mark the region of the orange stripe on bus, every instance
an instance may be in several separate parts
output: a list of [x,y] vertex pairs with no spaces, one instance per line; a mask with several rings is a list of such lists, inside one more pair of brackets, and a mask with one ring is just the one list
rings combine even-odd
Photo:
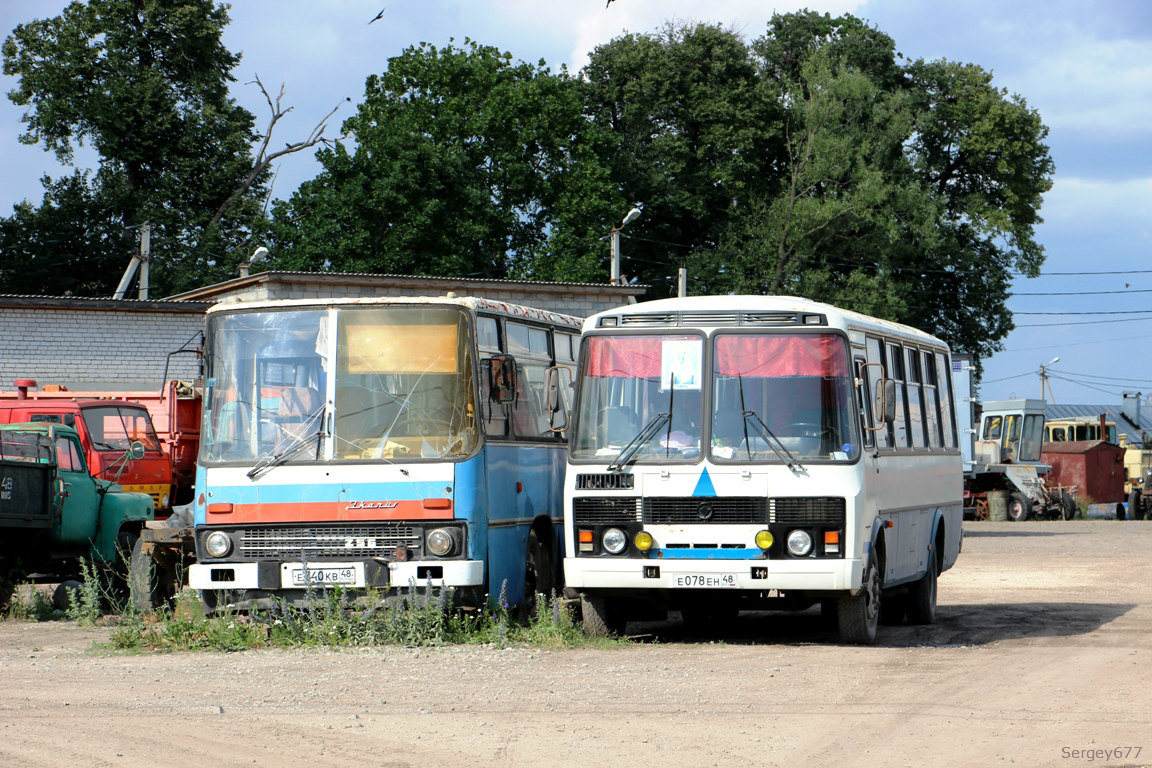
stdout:
[[454,515],[451,500],[445,499],[443,508],[427,508],[423,500],[385,501],[298,502],[276,503],[234,504],[231,514],[214,514],[210,505],[207,511],[206,523],[292,523],[395,520],[429,520],[452,519]]

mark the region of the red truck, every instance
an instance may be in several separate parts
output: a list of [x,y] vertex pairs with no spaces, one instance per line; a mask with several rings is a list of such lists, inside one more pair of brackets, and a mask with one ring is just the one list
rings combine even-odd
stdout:
[[[200,402],[194,386],[170,380],[158,391],[68,391],[65,387],[49,385],[38,391],[34,380],[19,379],[14,382],[15,391],[0,391],[0,423],[33,422],[60,423],[75,428],[79,434],[92,475],[102,477],[111,472],[119,472],[119,483],[124,490],[146,493],[152,497],[157,511],[163,515],[173,506],[191,502],[199,438]],[[125,451],[136,440],[144,446],[144,457],[130,460],[125,468],[112,468],[113,462],[122,461]]]

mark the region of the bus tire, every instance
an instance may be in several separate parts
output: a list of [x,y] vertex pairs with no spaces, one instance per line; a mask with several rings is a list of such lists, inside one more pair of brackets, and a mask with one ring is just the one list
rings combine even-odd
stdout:
[[875,644],[879,620],[882,585],[880,572],[874,558],[870,558],[864,572],[863,582],[859,593],[840,597],[838,603],[838,621],[840,638],[845,642],[855,644]]
[[581,610],[584,633],[593,637],[601,637],[623,633],[625,622],[618,616],[612,601],[602,596],[581,595]]
[[923,577],[909,587],[907,616],[910,624],[925,625],[935,623],[938,587],[938,563],[935,553],[930,553],[927,571]]
[[1012,493],[1009,497],[1007,507],[1007,516],[1009,521],[1021,522],[1027,520],[1031,515],[1031,501],[1022,493]]
[[551,600],[555,588],[552,553],[550,547],[544,546],[541,541],[536,529],[534,528],[529,531],[526,553],[525,572],[525,611],[530,616],[535,614],[536,606],[536,594],[543,594],[547,600]]

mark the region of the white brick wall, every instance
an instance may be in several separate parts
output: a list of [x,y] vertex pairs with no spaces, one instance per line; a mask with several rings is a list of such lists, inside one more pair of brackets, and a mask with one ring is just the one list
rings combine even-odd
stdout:
[[[158,389],[163,381],[168,355],[188,343],[202,327],[203,315],[198,312],[149,312],[96,309],[2,307],[0,311],[0,389],[12,390],[15,378],[33,378],[41,387],[47,384],[63,384],[74,390],[99,388],[117,390]],[[191,354],[178,354],[171,357],[167,378],[192,379],[198,374],[198,358]]]

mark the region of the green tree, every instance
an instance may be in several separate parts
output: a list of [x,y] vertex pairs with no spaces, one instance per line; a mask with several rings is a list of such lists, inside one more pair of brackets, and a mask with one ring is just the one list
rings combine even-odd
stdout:
[[1042,196],[1050,187],[1052,167],[1040,118],[1023,100],[991,85],[991,75],[976,65],[902,60],[890,37],[852,16],[833,17],[808,11],[774,16],[765,34],[748,45],[734,34],[708,25],[667,28],[657,35],[627,35],[595,50],[585,71],[587,110],[592,120],[616,137],[611,179],[646,212],[628,231],[658,242],[628,242],[632,273],[653,284],[673,276],[677,262],[690,264],[692,292],[796,293],[922,327],[980,358],[993,352],[1013,325],[1005,303],[1012,270],[1035,274],[1044,252],[1033,236]]
[[[21,268],[3,270],[5,289],[50,293],[59,292],[40,265],[75,264],[75,289],[93,295],[110,295],[134,248],[136,227],[150,221],[153,228],[151,282],[158,295],[229,277],[244,254],[236,251],[262,220],[263,174],[244,185],[252,168],[253,116],[229,98],[230,73],[240,59],[221,44],[221,31],[228,22],[226,8],[208,0],[93,0],[70,3],[59,16],[19,25],[3,43],[4,73],[19,78],[8,98],[26,109],[23,143],[41,144],[65,164],[73,162],[75,146],[89,144],[100,158],[97,173],[79,173],[63,180],[45,179],[46,196],[39,210],[25,203],[0,224],[6,261],[19,253]],[[247,189],[224,210],[220,208],[239,187]],[[85,256],[77,258],[70,253],[82,243]],[[62,254],[61,239],[72,238]]]
[[610,224],[616,224],[632,204],[641,205],[644,215],[628,227],[621,271],[663,291],[677,265],[689,262],[692,249],[716,249],[721,235],[751,195],[766,184],[774,184],[782,161],[781,104],[763,88],[751,51],[737,33],[704,24],[685,26],[668,25],[656,34],[627,34],[595,49],[581,75],[588,118],[616,138],[605,161],[628,203],[610,212]]
[[510,54],[466,40],[465,48],[418,45],[389,60],[386,72],[368,77],[364,100],[342,129],[355,143],[354,151],[342,144],[318,152],[323,169],[317,178],[304,183],[288,202],[274,207],[274,264],[281,267],[424,274],[563,279],[590,268],[582,242],[607,230],[600,200],[616,199],[598,159],[603,141],[582,117],[580,95],[565,72],[554,74],[545,66],[512,61]]

